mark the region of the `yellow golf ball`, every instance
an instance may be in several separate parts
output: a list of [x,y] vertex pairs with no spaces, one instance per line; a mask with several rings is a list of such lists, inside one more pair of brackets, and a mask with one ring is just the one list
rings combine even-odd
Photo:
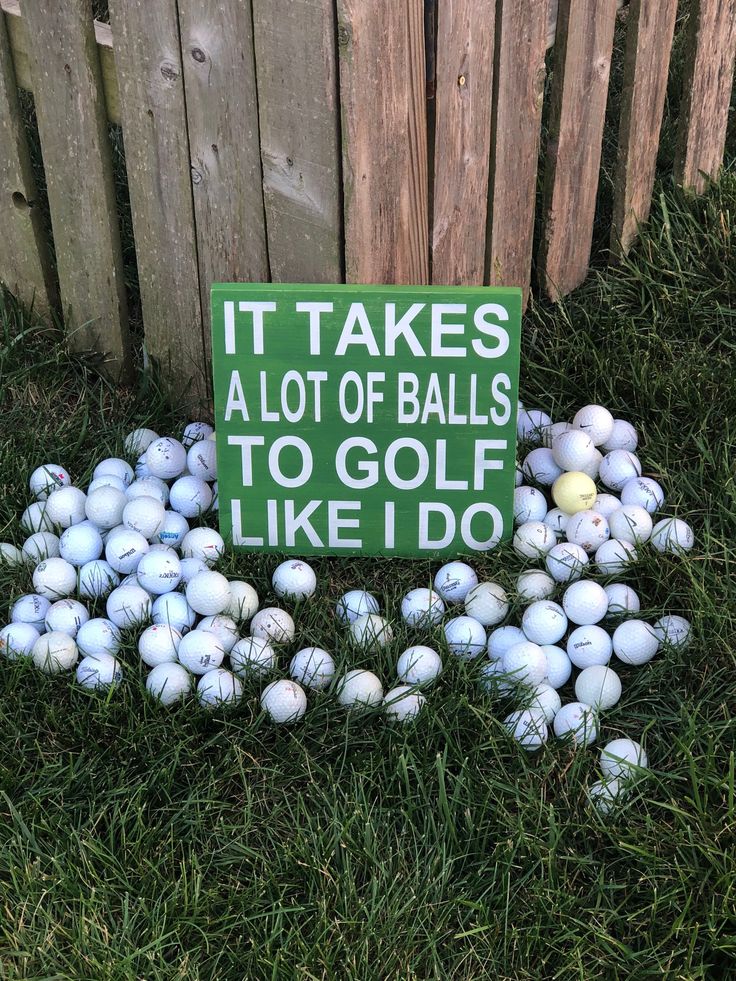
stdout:
[[585,473],[574,471],[563,473],[553,484],[551,492],[554,502],[561,510],[570,515],[574,514],[579,511],[591,508],[597,495],[597,489],[593,480]]

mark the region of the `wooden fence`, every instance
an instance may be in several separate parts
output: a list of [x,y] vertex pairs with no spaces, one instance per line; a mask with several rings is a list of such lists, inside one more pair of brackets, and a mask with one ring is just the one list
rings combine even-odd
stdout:
[[[91,0],[0,0],[0,280],[27,303],[63,313],[72,347],[100,351],[108,375],[124,379],[131,374],[131,347],[108,122],[122,125],[147,353],[165,365],[173,388],[207,399],[209,340],[209,285],[214,281],[375,282],[459,284],[517,284],[529,289],[536,218],[543,228],[537,264],[539,286],[555,299],[583,281],[589,266],[618,0],[558,0],[516,0],[109,0],[110,26],[92,20]],[[678,0],[632,0],[625,9],[626,43],[611,247],[613,257],[628,249],[649,212]],[[736,0],[691,0],[675,178],[698,192],[722,165],[736,47]],[[52,260],[38,200],[17,89],[32,91],[45,172],[56,262]],[[545,80],[551,70],[541,216],[535,216]]]

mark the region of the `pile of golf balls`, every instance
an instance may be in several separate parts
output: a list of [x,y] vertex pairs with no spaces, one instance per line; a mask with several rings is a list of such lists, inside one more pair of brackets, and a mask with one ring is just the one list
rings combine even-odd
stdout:
[[[95,465],[85,490],[75,486],[67,469],[55,463],[41,464],[29,477],[32,500],[20,519],[20,545],[0,542],[0,563],[26,570],[33,590],[12,598],[9,623],[0,630],[0,652],[10,659],[25,658],[50,675],[73,671],[79,685],[106,689],[124,680],[123,649],[134,641],[150,695],[168,706],[193,696],[204,709],[233,704],[245,697],[248,682],[259,686],[262,711],[276,724],[296,723],[308,710],[308,698],[325,691],[352,714],[380,711],[393,723],[414,720],[427,704],[428,691],[443,673],[443,659],[467,662],[483,692],[517,702],[503,722],[510,735],[528,751],[540,750],[552,734],[582,748],[599,741],[602,719],[620,700],[627,669],[645,664],[662,649],[682,648],[690,642],[691,624],[678,614],[665,614],[653,622],[640,618],[641,600],[633,588],[614,577],[633,570],[643,547],[674,554],[694,547],[693,529],[681,518],[663,515],[666,494],[656,478],[643,475],[635,427],[596,404],[583,407],[569,424],[519,404],[518,445],[527,450],[516,475],[513,548],[523,565],[514,589],[482,577],[465,561],[450,561],[439,567],[431,583],[408,590],[393,618],[373,593],[355,587],[334,600],[334,618],[341,628],[340,656],[298,640],[298,617],[318,589],[316,573],[304,560],[290,559],[277,566],[271,580],[277,605],[262,606],[256,589],[248,581],[230,580],[215,568],[226,549],[222,537],[208,523],[218,508],[215,433],[205,422],[188,423],[178,439],[141,428],[127,435],[121,457],[108,457]],[[601,752],[601,779],[587,790],[592,804],[605,815],[617,804],[649,762],[639,742],[619,737],[606,744]],[[396,648],[395,682],[385,686],[376,669]],[[398,653],[407,630],[415,642]]]

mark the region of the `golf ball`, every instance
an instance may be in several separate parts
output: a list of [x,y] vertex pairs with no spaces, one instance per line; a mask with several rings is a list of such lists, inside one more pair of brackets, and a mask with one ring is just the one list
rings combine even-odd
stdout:
[[585,473],[578,471],[570,471],[563,474],[557,478],[552,486],[552,496],[555,503],[560,509],[568,515],[572,515],[584,510],[592,508],[594,502],[597,496],[597,490],[594,481]]
[[542,682],[529,691],[528,704],[526,707],[534,711],[542,712],[547,724],[551,723],[561,707],[561,698],[557,691],[548,683]]
[[641,620],[631,619],[623,622],[616,629],[613,635],[613,651],[622,662],[632,665],[639,666],[651,660],[659,649],[660,641],[652,626]]
[[582,746],[590,745],[596,741],[598,732],[595,710],[588,704],[577,701],[563,705],[556,715],[553,724],[554,733],[559,738],[567,737],[572,739],[574,744]]
[[45,618],[46,631],[51,632],[67,633],[70,637],[75,638],[80,627],[90,619],[89,610],[81,603],[72,599],[63,599],[55,602],[48,608]]
[[502,662],[504,671],[516,684],[535,686],[542,682],[547,672],[547,661],[543,650],[538,644],[527,641],[510,648],[503,656]]
[[187,452],[184,446],[177,440],[171,437],[163,437],[152,442],[145,451],[145,463],[149,473],[162,479],[169,480],[177,477],[184,472],[187,464]]
[[50,493],[61,488],[72,484],[71,478],[68,472],[58,464],[48,463],[38,467],[33,471],[29,480],[30,493],[39,501],[45,501]]
[[530,521],[523,524],[517,528],[513,537],[513,548],[521,557],[532,558],[545,555],[556,543],[556,536],[548,525],[540,521]]
[[410,591],[403,597],[401,605],[401,612],[404,622],[410,626],[419,627],[427,627],[440,621],[445,611],[444,603],[438,594],[429,588],[417,588]]
[[267,713],[271,721],[277,724],[290,724],[298,721],[305,715],[307,707],[307,700],[305,692],[296,681],[281,679],[270,684],[262,691],[260,702],[262,709]]
[[572,672],[572,664],[566,652],[559,647],[554,645],[541,645],[547,661],[547,671],[543,681],[546,684],[555,689],[559,689],[565,685],[569,679]]
[[637,505],[644,508],[650,515],[655,513],[663,508],[665,501],[665,495],[662,487],[658,482],[650,478],[638,477],[630,480],[625,483],[621,491],[621,505]]
[[393,722],[403,723],[415,719],[426,703],[425,695],[413,690],[412,685],[398,685],[385,694],[383,701],[383,707],[387,718]]
[[601,446],[602,450],[606,453],[619,449],[631,452],[636,450],[638,443],[638,436],[634,427],[627,421],[620,419],[614,419],[612,430],[611,434]]
[[225,542],[216,530],[205,527],[198,527],[192,529],[186,534],[181,543],[182,558],[194,558],[201,559],[209,566],[213,566],[225,552]]
[[93,472],[93,479],[106,475],[113,475],[119,478],[123,482],[126,487],[134,481],[134,472],[132,467],[124,460],[120,458],[105,458],[95,468]]
[[429,647],[421,645],[415,645],[405,650],[400,656],[397,663],[397,678],[403,683],[410,685],[424,685],[433,683],[442,671],[442,662],[438,653]]
[[208,616],[203,618],[198,625],[198,629],[209,631],[215,634],[226,653],[229,653],[236,642],[239,638],[239,631],[237,625],[233,619],[226,615],[218,614],[219,615]]
[[485,627],[493,626],[501,622],[509,611],[509,601],[506,593],[502,586],[494,582],[481,582],[468,593],[465,600],[465,613],[479,622]]
[[377,614],[380,608],[378,600],[371,594],[362,590],[352,590],[345,593],[339,600],[336,606],[336,615],[342,624],[350,624],[361,617],[370,614]]
[[608,611],[608,598],[602,586],[590,580],[581,580],[568,586],[563,596],[562,604],[568,618],[573,624],[582,625],[595,624],[601,621]]
[[4,565],[11,567],[19,565],[23,562],[23,558],[22,551],[16,546],[10,543],[4,542],[0,542],[0,566]]
[[552,441],[551,452],[555,462],[561,470],[573,472],[587,472],[586,470],[596,458],[596,449],[589,435],[581,430],[577,429],[571,429],[556,436]]
[[653,626],[653,630],[661,644],[666,644],[675,649],[683,649],[689,645],[691,637],[691,624],[682,616],[671,614],[667,614],[658,619]]
[[31,654],[34,665],[43,672],[49,674],[55,674],[72,670],[78,661],[78,651],[77,646],[73,638],[64,633],[58,632],[52,632],[41,635],[34,645]]
[[0,629],[0,654],[11,660],[24,657],[31,657],[36,643],[40,637],[39,631],[30,623],[20,622],[13,622]]
[[251,634],[255,637],[260,637],[276,644],[284,644],[291,643],[295,636],[295,625],[291,616],[285,611],[278,608],[265,608],[254,615],[250,623]]
[[594,557],[595,563],[601,573],[605,575],[617,574],[626,570],[628,566],[637,561],[638,556],[636,549],[633,544],[612,537],[598,547]]
[[46,500],[46,517],[57,528],[65,529],[86,519],[86,495],[81,489],[73,486],[67,486],[51,492]]
[[135,572],[141,559],[150,550],[150,544],[141,534],[121,525],[112,530],[105,544],[105,559],[115,571],[125,576]]
[[605,665],[591,665],[581,671],[575,682],[575,695],[579,701],[590,705],[595,709],[602,711],[608,710],[619,702],[622,691],[622,686],[619,676],[609,667]]
[[303,601],[314,595],[317,587],[317,579],[313,568],[305,562],[300,560],[289,560],[280,564],[273,573],[272,583],[275,594],[280,598],[296,602]]
[[146,539],[150,541],[157,538],[164,524],[166,512],[163,503],[156,498],[148,496],[140,496],[129,500],[123,511],[121,521],[125,527],[140,534]]
[[[521,626],[526,637],[536,645],[554,645],[564,636],[568,625],[568,619],[563,608],[558,604],[549,600],[542,600],[532,603],[523,613]],[[537,680],[542,681],[544,674]]]
[[613,450],[605,455],[600,464],[600,479],[605,486],[616,492],[620,492],[628,481],[641,476],[642,469],[640,461],[634,454],[626,450]]
[[651,535],[653,525],[651,517],[648,511],[636,504],[627,504],[614,511],[608,520],[610,533],[613,538],[636,545],[647,541]]
[[114,487],[104,486],[93,491],[85,501],[85,515],[97,528],[108,530],[121,524],[125,508],[128,502],[128,498],[124,492]]
[[129,502],[141,497],[149,497],[154,499],[166,507],[169,501],[169,488],[165,481],[151,475],[140,478],[136,480],[125,489],[125,494]]
[[173,627],[163,624],[153,624],[145,629],[138,638],[138,650],[142,661],[151,668],[159,664],[176,661],[178,648],[182,637],[181,633]]
[[210,632],[204,631],[197,628],[184,635],[179,642],[177,649],[177,659],[187,670],[196,675],[203,675],[210,669],[219,667],[224,659],[225,653],[216,635]]
[[200,421],[191,421],[184,428],[181,442],[184,447],[189,448],[199,441],[206,440],[214,431],[213,427],[207,423]]
[[503,724],[513,739],[529,752],[538,751],[548,740],[548,728],[544,713],[537,709],[524,709],[512,712],[504,720]]
[[545,431],[552,423],[550,416],[541,410],[537,409],[528,409],[520,408],[517,418],[517,435],[520,440],[530,443],[538,445],[542,443]]
[[563,583],[580,579],[585,567],[589,561],[587,553],[581,546],[568,542],[561,542],[553,547],[547,554],[545,561],[546,568],[555,581]]
[[541,570],[528,570],[517,576],[516,589],[519,598],[526,602],[531,602],[549,598],[555,594],[555,582],[549,574]]
[[258,677],[263,676],[273,671],[277,664],[277,657],[276,652],[267,638],[259,637],[246,637],[236,642],[230,652],[230,660],[233,671],[243,677],[251,676]]
[[467,594],[478,582],[477,573],[467,564],[460,561],[454,561],[445,564],[439,569],[434,579],[434,586],[435,590],[447,605],[455,605],[464,601]]
[[504,669],[502,660],[491,660],[483,663],[480,668],[479,675],[479,684],[482,690],[488,694],[494,696],[505,696],[514,692],[515,688],[514,682],[506,673]]
[[45,632],[45,616],[51,604],[49,598],[36,594],[24,594],[17,599],[11,608],[11,622],[18,622],[27,623],[33,626],[38,630],[39,634]]
[[335,673],[335,664],[331,655],[322,648],[311,646],[298,651],[290,661],[289,672],[292,678],[305,687],[312,690],[323,690],[329,687]]
[[82,598],[95,600],[106,597],[111,591],[119,585],[120,580],[118,575],[106,560],[96,559],[84,564],[79,571],[79,594]]
[[167,662],[155,666],[149,673],[146,680],[146,690],[161,703],[167,707],[183,701],[191,692],[193,683],[193,676],[180,664]]
[[99,559],[103,551],[103,543],[102,538],[98,530],[90,524],[80,523],[69,528],[64,531],[59,542],[59,554],[71,564],[77,567],[81,567],[92,561]]
[[640,611],[640,603],[639,598],[635,592],[630,586],[620,583],[613,583],[603,587],[608,597],[608,611],[607,616],[610,618],[622,615],[628,613],[636,613]]
[[482,624],[470,616],[458,616],[447,621],[444,626],[444,635],[449,652],[463,660],[472,660],[479,656],[485,649],[487,640],[485,630]]
[[614,427],[614,419],[610,411],[601,405],[589,404],[580,409],[573,418],[573,426],[577,429],[584,431],[591,439],[595,446],[601,446],[611,437]]
[[486,647],[489,659],[494,660],[500,660],[507,651],[516,644],[525,642],[527,640],[526,636],[521,628],[513,625],[506,625],[496,629],[489,634]]
[[106,689],[121,682],[123,677],[123,671],[120,662],[110,654],[102,653],[84,656],[77,666],[76,673],[76,682],[83,687],[91,689]]
[[210,709],[218,708],[224,705],[231,705],[236,703],[241,699],[243,692],[242,682],[229,671],[222,668],[215,668],[202,675],[197,684],[196,694],[198,702],[202,707]]
[[626,795],[625,787],[616,779],[599,780],[590,785],[587,792],[588,799],[594,808],[603,816],[609,816],[622,801]]
[[622,506],[621,500],[614,495],[605,493],[599,493],[596,497],[591,509],[607,518],[616,510]]
[[230,599],[224,613],[240,623],[248,622],[258,610],[259,600],[256,590],[247,582],[238,580],[229,582],[230,590]]
[[567,538],[569,542],[579,545],[588,553],[594,553],[600,545],[610,537],[609,520],[591,509],[578,512],[569,518],[566,530]]
[[383,687],[379,678],[370,671],[363,669],[354,669],[349,671],[339,679],[336,688],[338,702],[342,707],[351,709],[376,707],[381,704],[383,697]]
[[530,521],[543,521],[547,513],[547,501],[544,493],[533,487],[522,485],[514,489],[513,508],[514,520],[516,524],[523,524]]
[[[137,566],[136,573],[138,583],[148,592],[154,595],[160,595],[174,590],[180,582],[181,576],[180,560],[173,551],[150,551],[141,558]],[[206,575],[219,575],[216,573],[208,573]]]
[[197,613],[207,616],[222,613],[228,605],[230,598],[230,592],[228,580],[220,573],[209,569],[198,573],[187,583],[185,593],[187,601],[192,609]]
[[212,503],[212,491],[209,485],[199,477],[190,474],[179,477],[171,486],[169,504],[172,509],[187,518],[195,518],[200,516],[208,510]]
[[154,624],[162,624],[174,627],[183,635],[196,624],[197,615],[190,607],[183,593],[174,592],[161,595],[154,600],[151,615]]
[[166,544],[174,548],[179,547],[190,530],[188,522],[184,516],[175,511],[165,511],[163,519],[156,536],[159,542]]
[[80,626],[75,639],[79,651],[83,657],[102,654],[116,654],[120,648],[121,638],[119,629],[109,620],[105,618],[94,618],[87,621]]
[[158,434],[149,428],[138,428],[130,433],[125,437],[123,446],[125,453],[133,457],[137,457],[144,453],[150,444],[159,438]]
[[689,551],[694,546],[694,534],[692,529],[685,521],[675,518],[665,518],[655,524],[651,533],[650,540],[655,550],[661,553],[677,553],[681,551]]
[[55,532],[54,526],[50,518],[46,512],[46,502],[35,501],[26,508],[21,517],[20,524],[22,530],[29,534],[44,531]]
[[38,565],[34,571],[32,579],[35,592],[51,601],[67,597],[75,591],[77,580],[77,574],[75,568],[67,561],[59,557],[55,557],[46,560]]
[[107,598],[106,605],[107,616],[117,627],[124,628],[136,627],[151,618],[151,596],[141,587],[133,583],[121,585],[112,591]]
[[601,750],[600,761],[601,771],[606,779],[626,780],[636,776],[638,770],[648,768],[647,754],[639,743],[627,738],[618,738],[608,742]]
[[[61,556],[60,539],[51,532],[37,532],[26,539],[22,546],[21,553],[26,563],[35,567],[39,563],[48,558]],[[67,560],[69,556],[64,556]]]
[[213,482],[217,476],[216,446],[214,441],[208,439],[204,441],[198,441],[187,451],[187,468],[192,475],[208,482]]
[[530,452],[525,458],[522,465],[522,472],[525,478],[544,486],[551,486],[562,473],[562,468],[558,466],[554,459],[551,448],[539,447]]
[[581,625],[571,632],[568,638],[566,647],[568,656],[573,665],[582,670],[593,665],[605,665],[609,663],[612,651],[612,641],[610,636],[603,628],[596,625]]

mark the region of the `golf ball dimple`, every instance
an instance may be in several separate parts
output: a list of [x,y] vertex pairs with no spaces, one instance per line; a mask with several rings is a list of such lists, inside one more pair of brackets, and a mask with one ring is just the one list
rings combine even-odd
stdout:
[[229,671],[219,667],[210,670],[201,676],[197,684],[196,693],[199,704],[205,708],[212,709],[237,703],[241,699],[243,692],[242,682]]
[[556,715],[553,724],[554,733],[559,738],[570,738],[574,744],[585,747],[595,742],[598,734],[598,728],[594,709],[588,704],[577,701],[563,705]]
[[661,644],[666,644],[676,649],[684,649],[689,645],[691,637],[691,625],[688,620],[681,616],[672,614],[666,614],[657,620],[653,626],[653,630]]
[[691,550],[694,544],[694,534],[692,528],[683,520],[676,518],[665,518],[655,524],[651,533],[650,541],[655,550],[661,553],[670,553],[677,554],[678,552]]
[[557,478],[552,486],[552,496],[555,503],[563,512],[570,516],[584,510],[592,508],[597,495],[597,489],[594,481],[585,473],[578,471],[570,471],[563,474]]
[[305,715],[307,707],[307,696],[299,684],[292,680],[281,679],[270,684],[262,692],[260,701],[262,709],[267,713],[271,721],[277,724],[291,724],[297,722]]
[[72,599],[63,599],[55,602],[48,608],[45,618],[46,631],[51,632],[67,633],[70,637],[75,638],[80,627],[90,619],[90,613],[82,603]]
[[523,709],[512,712],[505,718],[503,724],[513,739],[529,752],[538,751],[548,740],[548,727],[544,713],[537,709]]
[[289,613],[279,608],[265,608],[254,615],[250,623],[251,634],[255,637],[260,637],[276,644],[287,644],[293,642],[295,635],[295,622]]
[[336,688],[338,702],[342,707],[350,709],[362,709],[375,707],[381,704],[383,697],[383,687],[379,678],[373,673],[364,669],[355,669],[347,671],[338,681]]
[[601,461],[599,473],[602,483],[615,492],[620,492],[629,480],[641,476],[642,468],[639,459],[632,453],[626,450],[613,450],[605,455]]
[[526,641],[510,648],[503,656],[502,662],[505,673],[517,684],[535,686],[542,682],[547,672],[547,663],[545,655],[540,645],[530,641]]
[[478,577],[474,570],[466,563],[459,561],[454,561],[445,564],[439,569],[434,578],[434,586],[435,590],[446,604],[455,605],[463,602],[469,591],[478,584]]
[[613,635],[613,649],[618,659],[627,664],[639,666],[651,660],[659,649],[660,641],[652,626],[639,619],[631,619],[619,624]]
[[342,624],[350,624],[359,618],[368,614],[377,614],[380,609],[379,601],[371,594],[362,590],[352,590],[345,593],[338,601],[336,608],[336,615]]
[[635,776],[638,770],[648,768],[648,757],[642,746],[634,740],[626,738],[618,738],[608,742],[601,750],[600,759],[601,770],[605,778],[619,780],[628,780]]
[[618,574],[626,570],[628,566],[637,561],[638,555],[635,546],[631,543],[614,538],[611,538],[598,547],[594,557],[595,563],[600,572],[606,575]]
[[662,509],[665,502],[664,490],[659,483],[651,478],[639,477],[627,481],[622,488],[620,496],[622,505],[637,505],[644,508],[651,515]]
[[149,473],[162,479],[169,480],[178,477],[185,470],[187,462],[187,452],[184,446],[177,440],[171,437],[163,437],[152,442],[145,451],[145,463]]
[[98,653],[85,656],[79,663],[76,670],[76,682],[83,687],[95,690],[106,689],[121,682],[123,678],[123,671],[120,662],[112,655],[105,653]]
[[580,579],[589,561],[587,553],[581,546],[568,542],[561,542],[553,547],[547,554],[545,561],[546,568],[555,581],[563,583]]
[[187,601],[192,609],[197,613],[207,616],[222,613],[229,603],[230,595],[229,583],[225,576],[220,573],[209,569],[198,573],[187,583],[185,592]]
[[468,593],[465,600],[465,611],[467,615],[475,619],[485,627],[494,626],[502,621],[508,613],[510,603],[506,592],[500,584],[493,582],[481,582]]
[[203,675],[209,670],[220,666],[225,656],[225,652],[215,634],[197,628],[189,632],[182,637],[177,648],[177,659],[187,670],[196,675]]
[[120,649],[121,641],[120,631],[109,619],[100,617],[88,620],[80,626],[75,639],[80,653],[84,656],[103,654],[115,654]]
[[46,515],[49,521],[55,526],[62,529],[68,528],[85,520],[87,495],[79,488],[70,485],[51,492],[46,500]]
[[573,426],[585,432],[591,439],[595,446],[601,446],[611,437],[614,427],[614,418],[608,409],[600,405],[591,404],[583,407],[576,413],[573,419]]
[[182,636],[178,630],[171,626],[163,624],[153,624],[145,629],[138,638],[138,650],[142,661],[151,668],[159,664],[176,661],[178,649]]
[[403,723],[415,719],[426,703],[425,695],[413,690],[411,685],[401,684],[387,692],[383,699],[383,706],[386,717],[393,722]]
[[567,629],[568,619],[564,610],[560,605],[549,600],[542,600],[532,603],[523,613],[521,626],[526,637],[536,645],[553,645],[563,637]]
[[193,682],[193,677],[182,664],[166,662],[155,666],[149,673],[146,680],[146,688],[149,693],[162,704],[168,707],[181,702],[191,693]]
[[416,645],[406,649],[400,656],[397,663],[397,678],[403,683],[410,685],[423,685],[430,684],[435,681],[442,671],[442,662],[438,653],[431,648],[421,645]]
[[616,672],[606,665],[591,665],[580,672],[575,682],[575,695],[579,701],[590,705],[595,709],[602,711],[608,710],[618,703],[621,697],[622,687],[620,679]]
[[610,662],[612,651],[612,641],[610,636],[603,628],[596,625],[581,625],[571,632],[568,638],[566,647],[568,656],[573,665],[581,670],[593,665],[605,665]]
[[75,591],[77,580],[77,574],[75,568],[67,561],[59,557],[55,557],[46,560],[38,565],[34,571],[32,579],[35,592],[51,601],[67,597]]
[[444,626],[444,635],[449,652],[462,660],[471,660],[476,658],[485,650],[487,641],[485,629],[478,621],[469,616],[458,616],[447,621]]
[[77,646],[73,638],[62,632],[43,633],[34,644],[31,654],[34,665],[43,672],[49,674],[56,674],[72,670],[78,661],[78,651]]
[[532,521],[543,521],[548,511],[546,496],[541,491],[533,487],[522,485],[514,489],[513,509],[514,519],[517,524],[522,524]]
[[520,627],[512,625],[506,625],[496,629],[489,634],[487,642],[487,651],[489,659],[494,660],[500,660],[507,651],[516,644],[525,642],[527,638],[523,631]]
[[335,673],[335,665],[334,660],[328,652],[319,647],[312,646],[304,648],[297,652],[291,660],[289,667],[289,672],[292,678],[305,687],[312,690],[323,690],[329,687]]
[[566,529],[567,540],[584,548],[587,553],[594,553],[600,545],[610,537],[609,521],[599,513],[589,509],[577,513],[570,517]]
[[12,622],[0,629],[0,654],[10,660],[31,657],[35,645],[41,636],[37,628],[28,622]]
[[532,569],[521,573],[518,577],[516,583],[516,591],[521,601],[532,602],[553,597],[556,587],[555,582],[547,572]]
[[48,463],[37,467],[32,473],[29,480],[30,493],[39,501],[45,501],[50,493],[63,487],[72,485],[72,481],[68,472],[58,464]]
[[274,591],[279,598],[289,600],[293,602],[301,602],[313,596],[317,587],[317,579],[313,568],[306,562],[299,560],[287,560],[279,565],[273,573],[272,582]]
[[551,528],[542,521],[531,521],[524,523],[517,528],[513,538],[513,548],[521,557],[532,558],[545,555],[556,543],[556,537]]
[[562,605],[569,620],[573,623],[579,625],[595,624],[601,621],[608,611],[608,598],[602,586],[590,580],[581,580],[568,586],[563,596]]

